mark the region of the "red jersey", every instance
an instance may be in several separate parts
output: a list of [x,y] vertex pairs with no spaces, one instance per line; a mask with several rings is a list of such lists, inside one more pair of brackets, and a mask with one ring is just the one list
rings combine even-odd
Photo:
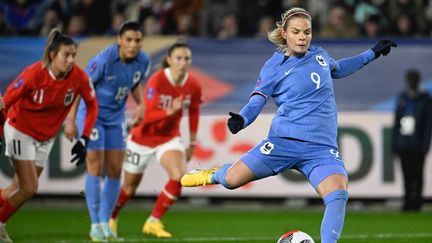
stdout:
[[45,141],[50,139],[56,135],[61,127],[75,99],[81,94],[87,106],[87,113],[83,135],[89,137],[97,117],[98,108],[96,96],[88,77],[83,70],[76,65],[74,65],[69,73],[62,79],[56,79],[49,69],[42,67],[42,62],[39,61],[27,67],[9,86],[4,96],[5,110],[11,126],[39,141]]
[[[189,111],[189,128],[191,133],[196,133],[198,128],[198,124],[201,100],[201,86],[194,78],[187,74],[180,84],[175,84],[170,75],[169,67],[154,73],[149,79],[144,90],[145,113],[144,120],[139,125],[131,130],[131,137],[132,141],[145,146],[153,147],[167,142],[175,137],[180,136],[180,122],[184,111]],[[181,111],[169,116],[167,114],[167,110],[172,108],[172,101],[178,96],[183,96],[183,108]]]

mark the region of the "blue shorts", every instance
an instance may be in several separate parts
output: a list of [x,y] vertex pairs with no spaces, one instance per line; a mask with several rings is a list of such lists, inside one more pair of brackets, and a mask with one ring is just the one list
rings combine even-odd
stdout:
[[[88,146],[88,150],[125,150],[126,146],[127,130],[125,122],[117,124],[113,124],[107,125],[102,123],[98,119],[90,135],[90,138]],[[78,122],[78,127],[80,134],[82,134],[83,126],[83,122]]]
[[327,177],[334,174],[341,174],[348,177],[344,164],[336,147],[293,139],[285,138],[270,137],[264,140],[240,158],[255,175],[259,179],[279,174],[288,169],[295,169],[307,177],[309,181],[315,189]]

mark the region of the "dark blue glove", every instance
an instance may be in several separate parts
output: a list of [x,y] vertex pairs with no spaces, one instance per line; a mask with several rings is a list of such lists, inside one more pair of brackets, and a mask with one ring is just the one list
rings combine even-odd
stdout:
[[86,159],[87,149],[87,145],[89,140],[87,137],[83,136],[81,138],[76,141],[72,148],[71,153],[73,157],[71,160],[71,163],[75,163],[76,161],[76,166],[78,166],[83,163],[84,163]]
[[394,42],[390,40],[380,40],[372,49],[372,50],[375,54],[375,58],[378,58],[381,54],[385,56],[386,55],[390,53],[391,49],[391,47],[397,47],[397,44]]
[[231,112],[229,112],[229,115],[232,116],[228,119],[227,124],[229,129],[232,134],[236,134],[237,133],[244,128],[244,119],[241,115]]

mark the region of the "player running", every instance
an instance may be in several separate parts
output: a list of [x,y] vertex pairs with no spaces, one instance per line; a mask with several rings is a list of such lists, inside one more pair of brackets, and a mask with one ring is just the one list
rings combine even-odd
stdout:
[[11,185],[1,190],[0,205],[0,242],[12,242],[5,229],[6,222],[20,207],[36,193],[38,185],[38,179],[48,161],[49,154],[55,141],[55,137],[62,125],[74,101],[78,96],[82,96],[88,108],[85,118],[84,126],[81,138],[76,140],[72,148],[72,163],[81,164],[85,161],[88,138],[95,122],[97,117],[98,107],[94,90],[85,72],[74,63],[77,51],[77,44],[69,37],[62,34],[55,28],[49,35],[43,59],[27,67],[9,86],[4,96],[4,105],[3,114],[7,120],[1,119],[1,133],[4,125],[5,147],[5,155],[9,157],[16,172]]
[[388,40],[380,41],[372,48],[358,55],[336,61],[321,47],[310,46],[312,35],[312,26],[310,14],[302,8],[292,8],[283,14],[275,29],[269,33],[269,40],[279,47],[278,49],[262,68],[255,88],[249,101],[238,114],[229,112],[228,126],[231,132],[235,134],[249,125],[255,120],[269,98],[272,96],[278,108],[271,125],[268,137],[244,155],[234,164],[228,163],[219,168],[188,173],[180,180],[183,186],[192,187],[210,184],[220,184],[229,189],[235,189],[249,182],[282,173],[288,169],[295,169],[304,174],[323,200],[326,208],[321,226],[321,243],[334,243],[339,239],[343,228],[346,204],[348,200],[347,184],[349,179],[336,143],[337,131],[337,113],[333,88],[332,78],[342,78],[351,74],[382,55],[387,55],[396,44]]
[[[194,149],[199,118],[201,99],[201,88],[197,80],[188,73],[192,60],[191,48],[186,43],[177,42],[169,48],[168,55],[164,60],[162,69],[151,76],[145,88],[144,95],[146,110],[143,123],[132,129],[127,142],[127,153],[124,166],[124,180],[117,203],[110,221],[111,228],[117,233],[117,218],[121,209],[134,194],[142,178],[145,169],[148,164],[155,160],[161,164],[169,176],[169,180],[159,195],[157,199],[151,214],[144,224],[142,229],[143,233],[153,235],[159,238],[171,238],[172,234],[166,230],[160,220],[169,208],[181,194],[181,187],[180,180],[186,170],[186,162],[190,159]],[[184,111],[189,112],[189,123],[190,141],[187,150],[180,137],[180,122]]]
[[[85,186],[87,204],[90,216],[91,226],[89,236],[91,240],[96,242],[116,239],[108,225],[109,219],[119,193],[121,169],[125,154],[125,143],[127,135],[127,128],[125,117],[126,101],[130,92],[137,105],[134,119],[131,123],[132,127],[136,125],[143,119],[144,109],[142,94],[142,83],[148,74],[150,67],[149,57],[141,49],[143,34],[139,24],[129,21],[122,24],[117,39],[117,43],[110,46],[103,50],[89,61],[86,71],[94,85],[99,104],[99,114],[94,128],[91,133],[87,157],[87,170]],[[76,108],[71,111],[65,129],[66,135],[70,137],[76,134],[75,115],[79,130],[82,131],[83,125],[83,119],[86,113],[86,106],[82,101],[76,115]],[[103,168],[106,175],[101,189]]]

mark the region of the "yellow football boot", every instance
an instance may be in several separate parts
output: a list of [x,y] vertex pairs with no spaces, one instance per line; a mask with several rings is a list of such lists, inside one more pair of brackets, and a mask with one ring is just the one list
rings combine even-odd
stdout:
[[143,228],[142,230],[144,234],[152,235],[157,237],[158,238],[171,238],[172,236],[172,234],[164,230],[164,225],[159,221],[161,220],[156,220],[152,219],[154,220],[147,220],[143,226]]
[[211,169],[205,170],[193,170],[187,173],[181,178],[181,182],[182,186],[187,187],[193,187],[209,185],[214,184],[210,181],[212,176],[218,169],[219,171],[220,167],[216,167]]

